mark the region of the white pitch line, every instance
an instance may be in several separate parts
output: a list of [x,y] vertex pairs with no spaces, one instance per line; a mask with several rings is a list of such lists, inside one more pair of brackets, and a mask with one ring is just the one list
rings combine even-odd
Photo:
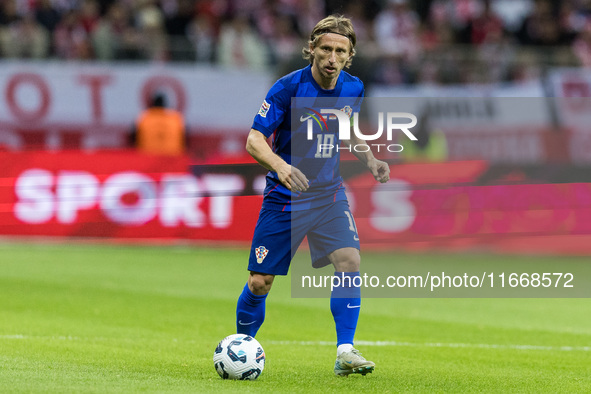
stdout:
[[[510,344],[506,345],[496,344],[445,343],[435,342],[420,343],[389,341],[362,341],[355,341],[356,345],[372,347],[408,347],[449,348],[466,348],[512,350],[562,351],[567,352],[591,352],[591,346],[551,346]],[[0,339],[27,340],[36,339],[53,340],[76,341],[87,341],[94,340],[103,341],[107,339],[100,337],[83,338],[72,336],[36,336],[16,334],[10,335],[0,335]],[[331,341],[285,341],[269,340],[264,342],[271,345],[322,346],[335,346],[335,343]],[[141,341],[141,338],[137,338],[136,341]],[[173,339],[174,342],[178,342],[178,339]]]
[[72,341],[77,340],[81,340],[81,338],[72,336],[37,336],[17,334],[14,334],[10,335],[0,335],[0,339],[21,339],[25,340],[34,339],[41,339],[62,340],[68,340]]
[[[529,345],[510,344],[506,345],[496,344],[481,344],[459,343],[417,343],[407,342],[385,341],[355,341],[355,345],[365,346],[388,347],[429,347],[452,348],[469,348],[492,349],[530,350],[553,351],[564,351],[568,352],[572,351],[591,352],[591,346],[551,346]],[[335,346],[335,342],[323,341],[265,341],[265,343],[276,345],[290,345],[313,346]]]

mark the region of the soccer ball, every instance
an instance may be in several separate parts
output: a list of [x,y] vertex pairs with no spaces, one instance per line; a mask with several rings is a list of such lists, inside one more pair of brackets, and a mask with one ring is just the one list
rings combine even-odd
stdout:
[[216,370],[222,379],[241,380],[254,380],[258,378],[264,369],[265,361],[265,354],[263,349],[259,342],[254,338],[248,335],[240,334],[233,334],[220,341],[216,348],[213,356],[214,366]]

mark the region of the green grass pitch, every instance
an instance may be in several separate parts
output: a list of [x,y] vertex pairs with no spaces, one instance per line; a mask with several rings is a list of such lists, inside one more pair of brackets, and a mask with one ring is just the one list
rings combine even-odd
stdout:
[[[211,360],[216,343],[235,330],[234,307],[245,280],[247,250],[182,247],[21,244],[0,243],[0,392],[94,392],[98,393],[163,392],[497,392],[591,392],[591,303],[589,299],[365,299],[357,333],[358,348],[377,365],[373,375],[336,378],[332,371],[335,355],[335,334],[327,299],[291,299],[289,278],[278,278],[267,302],[267,319],[257,337],[267,353],[266,369],[257,381],[222,381],[215,371]],[[478,255],[437,255],[436,259],[485,258]],[[430,259],[434,255],[413,255],[413,258]]]

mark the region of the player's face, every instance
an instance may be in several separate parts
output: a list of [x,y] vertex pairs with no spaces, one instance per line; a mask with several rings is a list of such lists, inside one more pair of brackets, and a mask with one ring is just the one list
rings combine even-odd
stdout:
[[310,51],[313,55],[312,73],[316,81],[325,89],[331,89],[335,87],[337,78],[340,72],[345,66],[351,55],[351,45],[348,38],[339,34],[327,33],[321,37],[315,47],[310,46]]

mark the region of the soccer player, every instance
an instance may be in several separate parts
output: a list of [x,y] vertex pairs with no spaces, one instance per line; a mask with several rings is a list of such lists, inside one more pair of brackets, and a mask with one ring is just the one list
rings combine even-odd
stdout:
[[[308,236],[313,267],[333,265],[337,276],[351,279],[341,281],[342,285],[332,290],[330,308],[335,321],[337,337],[337,356],[334,368],[335,375],[346,376],[352,373],[366,374],[374,370],[375,364],[365,359],[353,346],[354,337],[360,310],[360,288],[350,285],[359,274],[360,265],[359,242],[339,172],[339,155],[336,149],[326,144],[316,146],[316,138],[303,147],[294,142],[295,131],[292,127],[291,98],[317,98],[337,101],[342,98],[353,98],[358,105],[364,94],[363,82],[342,70],[350,65],[355,52],[356,36],[350,20],[342,16],[332,15],[320,21],[313,30],[307,47],[303,49],[304,58],[309,59],[310,65],[278,80],[269,91],[255,119],[247,139],[246,149],[261,165],[268,169],[262,207],[253,238],[248,267],[250,273],[246,284],[238,300],[236,316],[237,333],[255,336],[265,317],[265,301],[276,275],[286,275],[292,258],[304,237]],[[355,154],[368,168],[376,180],[383,183],[389,180],[389,168],[386,162],[378,160],[369,151]],[[348,144],[363,144],[356,137],[352,137]],[[268,145],[267,139],[274,134],[272,148]]]

